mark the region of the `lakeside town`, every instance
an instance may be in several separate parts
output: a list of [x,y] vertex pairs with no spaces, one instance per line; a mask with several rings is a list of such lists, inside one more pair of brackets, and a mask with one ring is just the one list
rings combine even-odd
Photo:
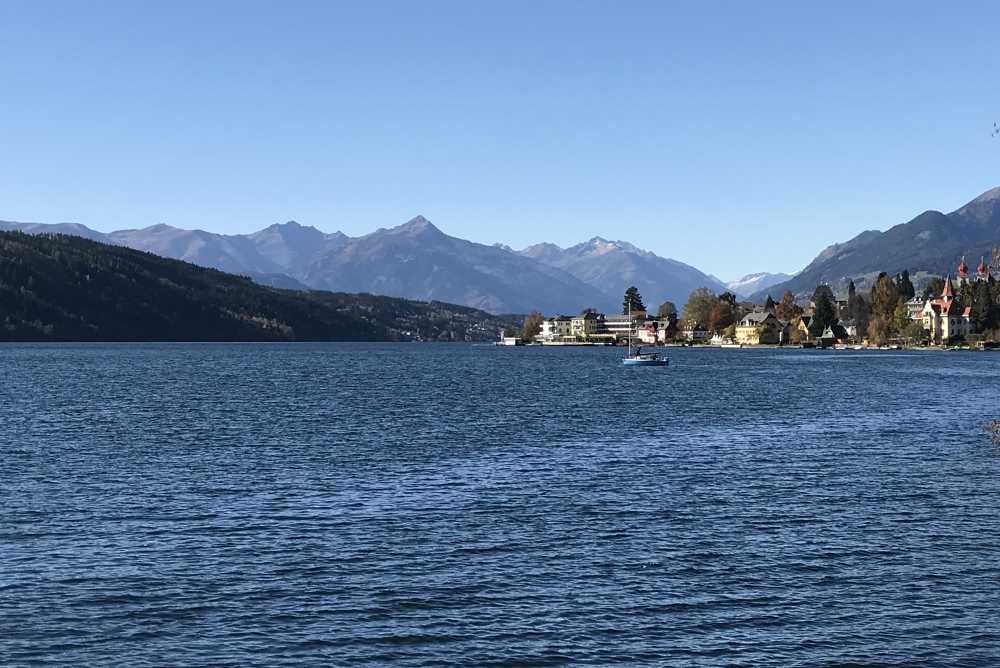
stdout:
[[972,272],[963,256],[952,279],[951,275],[927,279],[918,293],[907,270],[893,276],[881,272],[870,291],[862,292],[850,281],[846,294],[836,295],[829,285],[819,285],[808,299],[798,298],[787,290],[777,303],[769,296],[763,304],[741,301],[730,291],[717,294],[704,287],[692,291],[682,309],[669,301],[659,305],[655,311],[648,310],[635,286],[625,291],[621,314],[608,315],[590,307],[575,315],[531,313],[525,320],[521,332],[507,330],[500,342],[505,345],[624,345],[630,338],[634,345],[663,346],[712,345],[722,347],[779,346],[854,348],[952,348],[993,349],[1000,340],[1000,249],[995,250],[988,265],[984,256]]

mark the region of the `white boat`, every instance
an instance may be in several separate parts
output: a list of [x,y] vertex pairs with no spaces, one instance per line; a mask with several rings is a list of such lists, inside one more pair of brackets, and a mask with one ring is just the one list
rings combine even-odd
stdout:
[[656,352],[648,353],[641,353],[641,347],[637,348],[635,353],[632,352],[631,338],[632,328],[630,306],[627,313],[629,320],[628,349],[628,355],[622,361],[623,364],[629,366],[668,366],[669,360],[666,356]]
[[524,341],[517,337],[512,337],[502,336],[499,341],[495,342],[494,345],[499,346],[521,346],[526,345]]

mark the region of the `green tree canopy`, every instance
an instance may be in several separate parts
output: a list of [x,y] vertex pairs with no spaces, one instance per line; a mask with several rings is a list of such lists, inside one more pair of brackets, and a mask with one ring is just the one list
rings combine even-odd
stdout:
[[697,288],[690,293],[687,302],[683,308],[683,316],[684,320],[692,323],[697,322],[707,325],[709,323],[713,308],[718,300],[714,292],[707,288]]
[[813,294],[812,300],[814,304],[818,303],[819,298],[821,294],[825,294],[828,299],[832,302],[836,300],[833,292],[829,285],[825,284],[821,284],[816,287]]
[[676,317],[678,313],[678,309],[674,303],[670,301],[666,301],[659,306],[657,313],[658,318],[665,319],[672,316]]
[[810,335],[814,338],[821,336],[825,329],[831,325],[836,323],[836,317],[834,304],[830,296],[831,292],[824,291],[817,289],[814,312],[809,325],[809,329]]
[[903,298],[904,301],[911,299],[915,296],[915,289],[913,284],[910,279],[909,270],[903,270],[896,278],[895,285],[899,296]]
[[623,314],[627,314],[631,311],[645,311],[646,309],[642,301],[641,295],[635,286],[630,286],[625,293],[623,303]]
[[989,284],[985,281],[976,282],[972,298],[970,319],[973,332],[980,333],[997,327],[997,308],[994,304]]
[[901,333],[903,337],[912,342],[927,340],[927,333],[921,322],[911,320],[906,324]]
[[934,277],[929,280],[925,286],[923,292],[923,298],[925,301],[929,299],[934,299],[940,296],[944,288],[945,279],[938,277]]
[[895,285],[891,279],[883,272],[879,276],[875,284],[872,289],[872,294],[871,305],[873,317],[878,317],[886,323],[891,323],[899,300],[899,295]]

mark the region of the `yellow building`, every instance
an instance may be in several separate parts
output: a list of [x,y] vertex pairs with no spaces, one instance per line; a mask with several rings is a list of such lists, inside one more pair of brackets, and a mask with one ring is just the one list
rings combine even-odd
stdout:
[[744,316],[735,326],[735,341],[740,344],[747,345],[776,344],[781,342],[782,325],[774,315],[767,311],[754,311]]

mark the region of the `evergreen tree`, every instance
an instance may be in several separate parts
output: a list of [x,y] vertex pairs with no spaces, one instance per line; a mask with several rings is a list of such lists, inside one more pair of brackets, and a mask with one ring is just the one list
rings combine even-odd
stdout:
[[638,290],[635,286],[630,286],[625,293],[623,303],[623,314],[626,315],[631,311],[644,311],[646,310]]
[[872,297],[871,301],[872,309],[872,315],[888,323],[891,322],[899,300],[899,295],[894,284],[884,272],[880,274],[872,290]]
[[928,281],[923,290],[923,297],[924,301],[931,299],[935,299],[940,296],[944,288],[945,280],[939,277],[934,277]]
[[670,301],[666,301],[659,306],[657,314],[658,318],[662,319],[666,319],[672,316],[676,317],[678,311],[676,305]]
[[915,289],[910,279],[909,272],[908,270],[904,270],[899,274],[897,276],[895,286],[900,297],[905,301],[907,301],[913,298],[915,294]]
[[988,283],[980,281],[976,283],[973,293],[970,317],[972,331],[975,333],[980,333],[996,327],[996,310]]
[[855,294],[854,298],[849,303],[848,310],[850,319],[854,320],[856,325],[859,338],[863,338],[867,333],[871,315],[871,307],[861,294]]
[[815,288],[812,299],[814,305],[817,303],[821,294],[825,295],[829,301],[834,302],[835,298],[833,291],[828,284],[821,284]]
[[836,318],[834,304],[826,291],[817,290],[814,311],[809,327],[810,337],[817,338],[821,336],[825,329],[836,322]]

